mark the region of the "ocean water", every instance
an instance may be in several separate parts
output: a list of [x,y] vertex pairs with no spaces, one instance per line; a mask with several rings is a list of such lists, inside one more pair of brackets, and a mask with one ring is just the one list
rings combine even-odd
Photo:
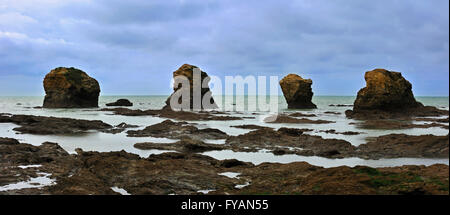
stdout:
[[[229,121],[195,121],[197,128],[217,128],[231,135],[239,135],[249,132],[250,130],[229,127],[235,125],[252,124],[276,128],[285,127],[314,129],[309,134],[317,135],[327,138],[345,139],[355,146],[366,143],[366,138],[395,133],[402,133],[413,135],[431,134],[436,135],[447,135],[449,130],[441,128],[421,128],[394,130],[370,129],[361,129],[349,123],[357,121],[345,117],[344,111],[352,107],[331,107],[330,104],[353,104],[355,97],[351,96],[315,96],[312,101],[319,107],[313,110],[287,110],[287,104],[283,97],[279,96],[276,103],[277,107],[273,112],[253,110],[250,109],[256,106],[254,100],[247,101],[244,110],[235,110],[228,113],[233,116],[256,117],[252,119]],[[167,96],[101,96],[99,100],[99,108],[79,109],[37,109],[32,107],[42,106],[43,97],[0,97],[0,113],[22,114],[33,115],[61,117],[92,120],[101,120],[114,126],[123,122],[140,126],[138,129],[164,121],[163,118],[148,116],[133,117],[113,115],[109,112],[97,111],[101,108],[104,108],[106,103],[112,102],[124,97],[134,103],[133,109],[159,109],[163,107]],[[22,142],[38,145],[46,141],[57,142],[70,153],[74,153],[76,148],[80,148],[86,151],[98,151],[103,152],[124,150],[145,157],[154,154],[162,153],[168,151],[154,150],[140,150],[133,147],[134,143],[143,142],[172,143],[178,140],[148,137],[144,138],[127,137],[125,132],[118,134],[110,134],[93,131],[78,135],[41,135],[19,134],[12,130],[16,125],[9,123],[0,123],[0,137],[9,137],[18,139]],[[219,159],[228,159],[233,158],[258,164],[264,162],[271,162],[286,163],[300,161],[305,161],[314,165],[329,167],[345,165],[350,166],[363,165],[377,167],[407,165],[411,164],[422,165],[429,165],[437,163],[449,164],[449,159],[400,158],[396,159],[365,160],[357,158],[335,159],[290,155],[276,156],[265,151],[249,153],[226,151],[212,151],[203,154]],[[292,112],[295,111],[317,114],[309,119],[322,119],[336,122],[328,124],[267,124],[262,120],[276,112]],[[435,106],[442,109],[449,110],[449,97],[417,97],[416,99],[426,105]],[[333,129],[339,132],[352,131],[362,132],[362,134],[349,136],[337,134],[328,134],[320,131]],[[249,97],[237,96],[234,102],[225,104],[226,109],[238,108],[235,104]],[[223,144],[226,140],[207,140],[206,142],[216,144]],[[226,97],[214,96],[216,101],[222,100],[223,105]],[[339,115],[325,114],[325,111],[339,112]],[[268,104],[261,102],[261,107],[268,109]]]

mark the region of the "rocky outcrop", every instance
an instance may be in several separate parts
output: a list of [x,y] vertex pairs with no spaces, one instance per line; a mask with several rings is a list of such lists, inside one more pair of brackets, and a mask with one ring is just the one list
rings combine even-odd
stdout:
[[376,69],[365,73],[366,86],[359,91],[352,111],[346,111],[346,115],[351,118],[374,118],[383,119],[398,118],[414,116],[438,116],[448,114],[448,111],[438,109],[434,107],[426,106],[415,100],[412,90],[412,84],[404,78],[401,73],[389,71],[384,69]]
[[[212,109],[217,108],[213,98],[210,99],[211,108],[204,108],[208,105],[203,103],[203,99],[205,95],[210,97],[211,92],[209,87],[201,87],[206,86],[209,82],[209,77],[207,73],[201,70],[196,66],[191,65],[187,64],[184,64],[177,70],[173,72],[173,78],[179,77],[183,77],[183,76],[189,80],[189,96],[190,94],[189,101],[190,109],[194,109],[194,89],[200,89],[200,98],[199,109]],[[173,97],[176,92],[183,89],[181,84],[173,86],[174,93],[166,100],[166,108],[171,108],[170,103],[171,98]],[[194,83],[194,70],[200,70],[200,83]],[[178,102],[180,105],[182,102],[182,97],[179,97]]]
[[14,123],[20,126],[12,130],[22,133],[31,134],[41,134],[45,135],[52,134],[72,134],[86,132],[90,130],[95,130],[104,131],[108,130],[112,128],[112,126],[103,122],[99,120],[85,120],[68,118],[46,117],[42,116],[22,115],[10,115],[0,114],[0,123]]
[[298,118],[292,117],[289,115],[281,114],[277,114],[279,115],[273,115],[268,117],[264,119],[264,122],[269,123],[283,123],[302,124],[322,124],[335,123],[334,121],[322,120],[313,120],[305,118]]
[[154,150],[152,149],[161,150],[171,150],[180,152],[185,153],[197,153],[201,152],[212,151],[222,150],[226,147],[216,144],[209,144],[202,142],[204,141],[196,140],[192,139],[188,137],[184,137],[186,138],[183,138],[179,141],[175,143],[150,143],[152,142],[137,143],[133,146],[136,148],[143,150]]
[[[160,110],[151,110],[153,109],[145,110],[134,110],[126,108],[104,108],[99,111],[109,111],[114,112],[112,113],[116,115],[131,116],[156,116],[160,117],[178,120],[197,121],[222,121],[235,120],[239,120],[243,119],[242,117],[230,116],[224,116],[224,114],[219,112],[214,112],[210,111],[206,112],[201,112],[179,111],[173,111],[170,107],[166,106],[166,107]],[[215,115],[216,113],[221,115]]]
[[147,127],[141,130],[131,130],[127,132],[128,136],[133,137],[162,137],[174,139],[182,138],[188,136],[192,139],[200,140],[209,139],[224,139],[228,137],[227,134],[217,129],[208,128],[202,129],[197,128],[193,125],[186,122],[174,122],[170,120],[166,120],[164,121]]
[[384,158],[413,157],[442,158],[449,158],[449,136],[440,136],[428,135],[414,136],[403,134],[390,134],[371,139],[368,143],[358,146],[360,157],[375,159]]
[[107,102],[106,106],[133,106],[133,103],[126,99],[118,99],[116,102],[108,103]]
[[404,78],[401,73],[389,71],[384,69],[374,69],[376,70],[369,71],[365,73],[366,86],[360,90],[354,103],[354,111],[363,110],[374,110],[372,109],[388,111],[400,111],[404,109],[409,109],[423,106],[422,104],[416,101],[412,92],[412,84]]
[[279,82],[285,98],[288,104],[288,109],[308,109],[317,108],[315,104],[312,103],[313,92],[311,87],[312,83],[312,79],[304,79],[299,76],[295,74],[290,74],[286,76]]
[[[209,194],[349,194],[443,194],[448,195],[449,186],[448,175],[449,169],[448,165],[438,164],[427,166],[409,166],[378,168],[371,168],[366,166],[325,168],[311,165],[305,162],[295,162],[287,164],[273,163],[264,163],[257,165],[236,160],[219,160],[206,156],[193,153],[165,153],[144,158],[124,151],[116,152],[86,152],[80,149],[76,149],[77,154],[69,154],[57,144],[47,142],[37,146],[22,143],[4,144],[0,143],[0,164],[1,170],[0,187],[4,188],[8,185],[27,181],[45,174],[55,182],[42,187],[18,189],[13,187],[0,190],[0,195],[9,194],[54,194],[115,195],[119,194],[113,188],[121,188],[132,195],[153,194],[163,195],[174,194],[197,194],[202,190],[212,190]],[[202,143],[181,143],[188,151],[203,150]],[[225,171],[239,173],[238,177],[232,178],[222,175]],[[244,187],[236,185],[249,184]]]
[[98,99],[100,91],[99,83],[84,72],[75,68],[68,68],[60,67],[53,70],[44,77],[44,87],[46,94],[43,105],[44,108],[85,108],[98,107]]
[[230,147],[233,151],[256,152],[262,149],[268,150],[275,154],[295,154],[305,156],[319,156],[331,158],[339,158],[350,157],[354,155],[356,147],[351,145],[350,143],[344,140],[332,139],[325,139],[319,136],[310,135],[302,133],[309,130],[290,128],[281,128],[278,130],[274,130],[271,128],[264,128],[256,130],[237,136],[230,136],[226,141],[225,147]]

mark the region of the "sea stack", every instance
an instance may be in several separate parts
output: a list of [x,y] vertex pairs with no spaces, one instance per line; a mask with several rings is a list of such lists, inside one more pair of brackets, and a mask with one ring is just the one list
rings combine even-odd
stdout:
[[366,86],[359,91],[355,100],[353,110],[346,111],[346,116],[354,118],[398,118],[414,116],[438,116],[448,114],[448,111],[442,110],[429,106],[425,106],[421,103],[416,101],[413,94],[411,83],[404,78],[400,72],[395,72],[382,69],[376,69],[365,73]]
[[[189,87],[190,92],[189,103],[191,110],[195,107],[193,106],[194,101],[193,96],[194,96],[193,89],[197,86],[201,91],[201,109],[211,109],[218,108],[214,101],[212,97],[211,97],[210,102],[211,105],[203,104],[203,100],[204,96],[211,96],[211,91],[208,84],[210,79],[207,73],[201,70],[196,66],[188,64],[183,64],[180,68],[173,72],[173,76],[174,80],[177,76],[182,76],[186,77],[189,81],[190,86]],[[182,86],[181,84],[176,85],[174,84],[173,88],[174,92],[169,97],[166,101],[166,105],[163,109],[170,107],[170,101],[172,97],[179,90],[181,90]],[[194,86],[194,72],[197,68],[200,72],[200,77],[201,83],[195,83],[199,85]],[[183,99],[180,97],[178,103],[181,104]],[[210,108],[205,108],[207,106]],[[204,82],[206,78],[206,82]]]
[[358,92],[357,97],[354,103],[354,111],[365,110],[401,111],[407,109],[422,107],[423,105],[415,100],[412,90],[412,84],[404,78],[401,73],[390,71],[383,69],[374,69],[376,70],[369,71],[365,73],[366,87],[363,88]]
[[282,79],[279,83],[283,92],[285,98],[288,104],[288,109],[313,109],[318,107],[312,103],[313,92],[311,87],[312,83],[312,79],[304,79],[298,75],[294,74],[289,74]]
[[98,99],[100,92],[100,87],[98,82],[84,72],[73,67],[71,68],[60,67],[53,70],[44,77],[44,87],[46,94],[43,106],[45,108],[87,108],[98,107]]

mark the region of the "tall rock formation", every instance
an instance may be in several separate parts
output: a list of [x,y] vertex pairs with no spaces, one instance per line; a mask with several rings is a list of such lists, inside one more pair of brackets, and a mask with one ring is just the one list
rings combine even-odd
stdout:
[[381,119],[402,118],[414,116],[435,116],[448,115],[448,111],[439,109],[431,106],[425,106],[421,103],[416,101],[413,94],[411,83],[404,78],[401,73],[390,71],[383,69],[376,69],[365,73],[366,86],[359,91],[355,100],[353,110],[347,110],[346,113],[347,117],[365,119]]
[[313,92],[311,87],[312,83],[312,79],[304,79],[299,76],[295,74],[290,74],[286,76],[279,82],[285,98],[288,104],[288,109],[311,109],[318,107],[312,103]]
[[[211,93],[210,89],[208,85],[209,81],[209,75],[205,72],[200,70],[197,66],[187,64],[183,64],[180,68],[173,72],[173,78],[180,77],[184,77],[188,79],[189,83],[189,105],[190,109],[195,108],[194,103],[194,89],[199,89],[200,93],[200,103],[196,105],[201,109],[212,109],[217,108],[213,98],[211,97]],[[170,101],[177,91],[182,91],[182,84],[174,84],[173,88],[174,92],[166,101],[166,106],[163,108],[170,108]],[[194,71],[196,70],[200,72],[199,78],[200,82],[194,83]],[[211,98],[209,102],[213,105],[204,104],[202,99],[206,96]],[[178,102],[180,105],[182,102],[182,97],[179,97]],[[186,89],[188,88],[183,88]]]
[[354,103],[354,111],[365,110],[401,111],[405,109],[415,108],[423,106],[421,103],[416,101],[413,94],[411,83],[404,78],[401,73],[390,71],[383,69],[374,69],[376,70],[369,71],[365,73],[366,86],[360,90]]
[[53,70],[45,76],[43,83],[46,94],[43,105],[44,108],[85,108],[98,107],[98,99],[100,92],[100,88],[99,83],[84,72],[73,67],[71,68],[60,67]]

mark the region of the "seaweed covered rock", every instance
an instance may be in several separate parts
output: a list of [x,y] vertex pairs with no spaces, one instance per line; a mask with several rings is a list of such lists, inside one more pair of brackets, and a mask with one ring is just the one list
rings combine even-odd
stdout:
[[312,79],[304,79],[299,76],[295,74],[290,74],[286,76],[279,82],[285,98],[288,104],[288,109],[308,109],[317,108],[315,104],[312,103],[313,92],[311,87],[312,83]]
[[60,67],[53,70],[44,77],[44,87],[46,94],[43,106],[45,108],[85,108],[98,107],[98,99],[100,92],[100,87],[98,82],[81,70],[74,68],[68,68]]

